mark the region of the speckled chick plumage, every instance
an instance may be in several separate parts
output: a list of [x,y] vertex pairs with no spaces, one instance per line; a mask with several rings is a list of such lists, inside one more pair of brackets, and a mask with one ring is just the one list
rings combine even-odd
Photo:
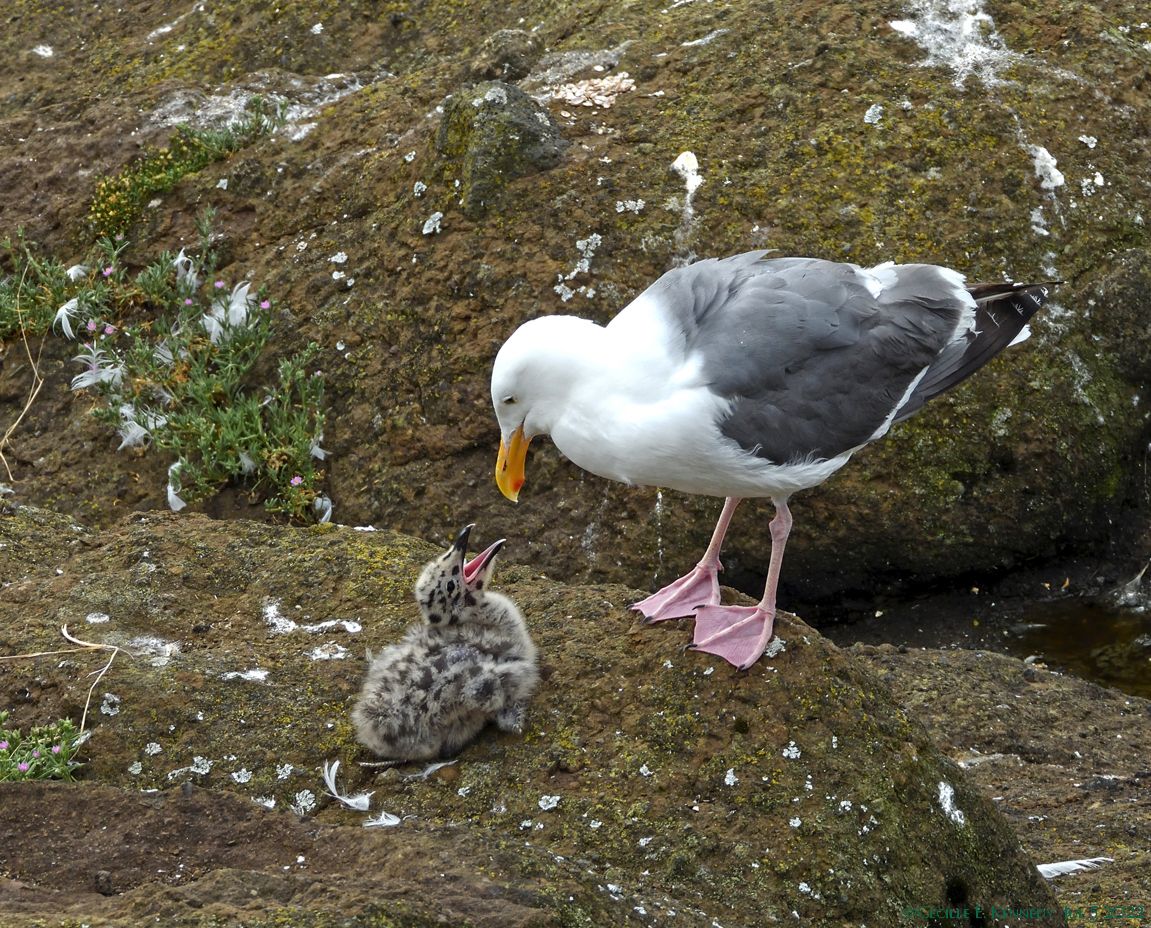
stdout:
[[539,681],[536,650],[519,609],[507,596],[486,590],[494,560],[505,541],[496,542],[469,562],[465,560],[470,524],[443,555],[426,564],[414,589],[423,621],[409,629],[402,639],[372,657],[359,700],[351,713],[359,741],[382,758],[393,760],[425,760],[454,756],[492,720],[502,731],[522,732],[525,708]]

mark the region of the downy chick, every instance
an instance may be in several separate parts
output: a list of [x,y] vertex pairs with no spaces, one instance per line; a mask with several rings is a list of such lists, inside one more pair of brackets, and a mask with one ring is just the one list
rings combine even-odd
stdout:
[[399,761],[452,757],[479,733],[486,723],[494,720],[501,731],[521,732],[525,708],[539,680],[535,648],[519,610],[508,597],[485,590],[503,539],[494,543],[470,561],[464,560],[472,524],[461,530],[451,548],[424,567],[414,591],[424,621],[408,630],[401,642],[388,647],[372,658],[360,697],[352,713],[359,741],[381,757]]

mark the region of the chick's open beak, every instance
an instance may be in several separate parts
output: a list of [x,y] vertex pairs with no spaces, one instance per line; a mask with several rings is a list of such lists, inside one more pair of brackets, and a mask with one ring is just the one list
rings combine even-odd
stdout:
[[518,494],[525,480],[525,462],[530,439],[525,435],[522,424],[512,435],[509,443],[505,444],[504,440],[501,438],[495,473],[497,485],[504,496],[514,502],[518,501]]

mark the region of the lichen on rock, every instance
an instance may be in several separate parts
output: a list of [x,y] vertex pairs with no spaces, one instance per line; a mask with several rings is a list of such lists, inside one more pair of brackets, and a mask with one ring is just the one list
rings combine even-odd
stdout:
[[558,164],[568,144],[548,112],[517,86],[500,81],[487,81],[457,92],[446,103],[435,143],[436,152],[441,159],[439,170],[444,182],[459,184],[458,199],[464,214],[475,220],[496,205],[501,192],[514,180],[551,168]]

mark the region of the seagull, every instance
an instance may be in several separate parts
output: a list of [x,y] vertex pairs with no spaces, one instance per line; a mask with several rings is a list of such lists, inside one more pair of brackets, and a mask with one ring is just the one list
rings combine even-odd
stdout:
[[[871,268],[813,258],[775,257],[756,251],[675,268],[662,275],[605,326],[569,315],[544,316],[522,324],[497,351],[491,379],[492,399],[501,434],[495,479],[503,495],[515,502],[524,483],[527,446],[535,436],[548,435],[563,454],[582,469],[610,480],[726,499],[705,555],[689,573],[633,606],[648,623],[694,615],[693,649],[717,655],[743,670],[760,658],[772,636],[780,569],[792,521],[788,501],[795,492],[822,484],[857,452],[1030,333],[1026,324],[1047,298],[1046,284],[968,284],[961,273],[938,265],[885,263]],[[744,498],[769,498],[776,509],[770,525],[771,551],[763,597],[756,606],[720,605],[720,550],[737,504]]]

